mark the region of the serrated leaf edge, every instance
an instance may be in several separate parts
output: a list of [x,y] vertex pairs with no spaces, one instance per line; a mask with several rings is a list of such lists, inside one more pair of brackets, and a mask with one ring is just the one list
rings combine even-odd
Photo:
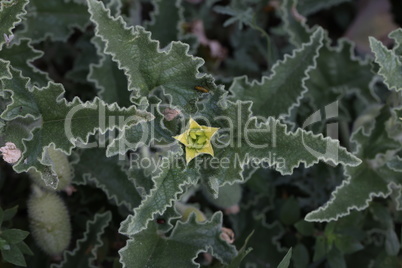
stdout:
[[[19,11],[22,13],[18,13],[15,19],[16,19],[8,29],[6,33],[2,33],[5,34],[13,34],[11,30],[13,30],[16,26],[19,23],[23,20],[23,16],[27,14],[26,6],[28,5],[29,1],[30,0],[18,0],[20,1],[24,1],[24,3],[22,7],[22,10]],[[3,40],[3,36],[0,36],[0,45],[0,51],[5,42]],[[5,3],[9,3],[11,2],[1,1],[0,10],[0,15],[3,10],[3,4]]]
[[[190,46],[186,43],[179,41],[172,41],[169,45],[162,49],[160,47],[160,43],[158,40],[154,40],[150,38],[151,32],[147,31],[144,27],[140,26],[132,26],[128,27],[126,23],[121,16],[115,17],[111,16],[110,10],[106,9],[103,3],[92,0],[87,0],[89,8],[89,12],[91,15],[90,19],[95,25],[95,32],[96,36],[100,37],[105,43],[105,48],[104,53],[108,54],[112,56],[113,61],[117,62],[119,69],[123,70],[128,80],[128,90],[133,91],[138,98],[139,89],[132,86],[133,81],[135,78],[130,76],[128,67],[122,65],[121,61],[116,58],[116,54],[107,50],[109,50],[109,42],[104,36],[99,33],[99,24],[93,19],[94,13],[93,6],[91,5],[96,5],[100,6],[101,10],[106,13],[108,19],[112,20],[116,22],[120,23],[124,30],[130,31],[131,35],[135,36],[137,32],[141,31],[147,34],[149,41],[157,43],[157,53],[162,53],[169,54],[173,46],[181,46],[185,47],[185,56],[189,58],[194,62],[197,62],[196,67],[197,72],[194,76],[199,79],[206,77],[213,83],[215,79],[214,79],[212,75],[201,73],[199,69],[203,66],[205,62],[204,59],[189,54]],[[214,84],[218,90],[222,90],[221,89]]]
[[[77,182],[73,180],[73,183],[77,185],[83,185],[88,184],[92,181],[94,183],[96,187],[100,189],[105,193],[109,200],[113,201],[117,206],[121,206],[123,205],[129,209],[129,210],[133,210],[132,204],[125,200],[119,200],[119,198],[115,195],[117,194],[111,194],[106,186],[102,184],[101,183],[96,176],[92,176],[92,174],[90,173],[84,173],[83,176],[83,182]],[[135,185],[133,179],[129,177],[126,170],[124,169],[122,165],[118,164],[120,167],[121,171],[127,174],[127,179]],[[81,155],[77,154],[74,157],[74,162],[71,162],[71,166],[72,166],[80,161],[80,156]],[[72,171],[73,177],[74,180],[75,175]]]
[[295,101],[288,108],[286,113],[279,114],[279,118],[288,116],[294,107],[299,107],[303,98],[308,91],[308,89],[305,84],[309,77],[309,72],[317,68],[317,59],[319,56],[318,52],[323,45],[324,35],[324,30],[319,26],[312,34],[308,43],[303,43],[301,47],[294,49],[290,55],[288,54],[285,55],[283,60],[276,61],[272,68],[272,73],[268,76],[263,76],[261,81],[256,80],[248,81],[248,77],[244,75],[245,76],[236,77],[228,90],[236,97],[236,93],[232,89],[235,84],[235,81],[245,79],[245,82],[252,87],[252,86],[257,85],[263,85],[271,80],[277,75],[276,70],[277,67],[287,63],[287,61],[296,57],[296,54],[301,52],[307,47],[312,45],[316,35],[319,35],[319,44],[314,54],[313,59],[313,64],[308,66],[305,70],[301,85],[302,89]]
[[[79,251],[81,246],[81,242],[85,242],[88,238],[88,234],[90,231],[91,225],[96,224],[98,220],[102,220],[102,218],[105,218],[105,223],[100,227],[101,231],[97,233],[96,238],[97,236],[95,245],[91,249],[90,254],[92,255],[88,260],[89,264],[94,260],[96,259],[96,253],[97,249],[103,245],[103,241],[100,239],[103,233],[104,233],[104,229],[108,226],[109,223],[112,218],[112,215],[110,211],[107,211],[103,213],[97,213],[93,219],[86,222],[86,230],[83,237],[77,240],[75,244],[75,248],[71,251],[64,251],[63,256],[63,261],[60,263],[56,265],[52,265],[51,268],[61,268],[66,262],[67,255],[73,256],[75,255],[77,251]],[[95,268],[98,266],[91,265],[88,267]]]
[[[52,40],[53,41],[67,42],[68,39],[74,31],[74,28],[78,28],[82,31],[84,31],[87,26],[91,24],[89,20],[85,25],[82,26],[77,23],[73,23],[68,25],[68,35],[63,38],[55,37],[53,33],[49,32],[46,32],[44,36],[38,37],[40,38],[31,39],[33,43],[38,43],[43,41],[47,39],[48,38]],[[35,10],[31,11],[30,9],[29,15],[32,17],[37,17],[38,15]],[[77,1],[62,1],[65,3],[73,3],[79,5],[83,5],[83,4]],[[20,33],[24,36],[24,33],[28,32],[27,29],[23,29]]]
[[[134,214],[131,214],[120,224],[119,233],[129,236],[134,235],[147,228],[150,221],[158,214],[163,214],[167,208],[173,206],[174,201],[178,200],[179,195],[184,192],[184,187],[187,185],[196,184],[200,178],[192,178],[189,176],[178,185],[179,191],[174,194],[171,198],[167,204],[165,204],[163,209],[159,211],[157,210],[152,212],[150,216],[144,223],[145,226],[141,227],[141,229],[137,230],[133,230],[133,226],[132,226],[131,222],[133,222],[136,217],[137,211],[141,210],[147,200],[152,197],[155,192],[159,190],[158,183],[157,185],[157,180],[161,177],[165,175],[165,172],[161,172],[152,178],[153,182],[154,182],[154,186],[149,192],[143,199],[141,203],[138,207],[134,209]],[[123,225],[128,225],[126,226],[123,230]],[[187,168],[182,171],[185,173]]]
[[[340,184],[331,194],[330,200],[324,205],[313,211],[308,213],[303,220],[310,222],[326,222],[337,221],[341,218],[350,214],[353,210],[360,211],[364,210],[369,206],[371,201],[376,197],[387,198],[392,192],[392,187],[400,187],[393,182],[388,183],[387,187],[388,191],[384,193],[380,192],[381,193],[370,193],[363,206],[358,206],[354,205],[347,207],[347,212],[342,212],[333,217],[323,218],[314,217],[314,214],[320,213],[328,208],[335,200],[338,193],[338,190],[342,188],[351,183],[351,176],[347,176],[349,177]],[[345,177],[346,175],[344,171]]]
[[398,66],[402,66],[401,58],[396,55],[395,56],[394,50],[390,50],[383,45],[382,42],[378,41],[378,40],[371,36],[369,36],[369,40],[371,49],[373,52],[375,56],[375,60],[376,62],[379,66],[378,75],[380,75],[383,79],[384,84],[391,90],[401,91],[402,89],[402,85],[397,86],[393,85],[391,86],[388,81],[388,79],[384,73],[383,75],[384,68],[380,62],[378,61],[379,57],[378,53],[377,52],[374,48],[374,46],[379,46],[381,50],[382,49],[384,53],[386,53],[395,60],[398,65]]

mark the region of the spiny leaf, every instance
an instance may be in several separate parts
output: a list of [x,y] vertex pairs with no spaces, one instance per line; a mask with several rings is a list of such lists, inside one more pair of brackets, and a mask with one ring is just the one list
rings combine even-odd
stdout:
[[[69,154],[70,154],[76,140],[87,142],[88,136],[98,129],[102,132],[116,128],[121,129],[137,123],[144,120],[149,120],[153,118],[149,113],[137,110],[134,106],[127,108],[119,108],[116,104],[107,105],[98,98],[91,102],[82,103],[78,98],[74,98],[70,104],[61,96],[65,93],[63,87],[59,84],[50,83],[46,88],[34,88],[32,94],[42,117],[41,128],[34,131],[34,135],[33,140],[29,140],[26,144],[37,143],[45,145],[53,143],[60,149]],[[124,121],[120,119],[120,125],[114,120],[113,116],[124,116]]]
[[87,221],[85,234],[83,238],[77,240],[74,250],[70,251],[65,251],[63,255],[63,261],[59,264],[50,266],[52,268],[88,268],[86,267],[94,268],[99,266],[93,264],[93,262],[97,256],[97,252],[98,248],[102,246],[103,242],[100,238],[103,233],[105,229],[109,224],[112,218],[112,214],[108,211],[101,214],[100,213],[96,214],[93,220]]
[[371,67],[368,61],[363,61],[357,58],[354,54],[354,45],[350,42],[344,39],[338,40],[338,44],[335,48],[330,46],[331,41],[326,33],[325,38],[326,45],[320,49],[320,54],[317,60],[317,67],[309,73],[310,77],[306,82],[306,86],[309,90],[305,96],[310,97],[313,106],[317,108],[324,104],[326,105],[332,103],[341,97],[355,92],[359,96],[359,100],[363,101],[366,103],[374,101],[369,89],[369,85],[373,77],[373,73],[371,71]]
[[22,117],[31,116],[36,119],[40,117],[40,112],[38,107],[36,103],[32,101],[33,97],[32,90],[32,85],[30,79],[22,76],[21,71],[17,71],[13,68],[11,68],[12,79],[2,79],[1,82],[3,91],[7,91],[11,92],[12,96],[12,102],[8,104],[5,110],[1,113],[0,117],[5,120],[10,120],[14,119],[18,117]]
[[[144,120],[148,120],[152,119],[152,115],[143,111],[139,111],[133,106],[127,109],[118,107],[117,105],[107,105],[98,98],[91,102],[83,103],[76,97],[70,104],[62,97],[64,90],[60,84],[49,83],[48,87],[39,89],[35,87],[31,93],[31,102],[36,104],[39,114],[41,115],[38,127],[32,131],[32,137],[28,140],[24,141],[25,149],[20,160],[13,168],[18,172],[26,171],[33,166],[42,173],[46,159],[43,159],[44,148],[52,144],[57,148],[68,154],[71,154],[71,149],[75,147],[75,142],[80,141],[87,142],[88,136],[98,130],[102,132],[116,128],[121,129]],[[115,117],[122,116],[120,122],[116,122]]]
[[198,172],[193,168],[187,168],[182,158],[173,154],[161,160],[165,162],[160,165],[164,168],[158,175],[153,177],[154,187],[150,192],[143,200],[140,206],[134,209],[134,215],[129,215],[121,224],[119,231],[121,233],[130,236],[140,232],[145,229],[156,214],[163,214],[167,207],[171,206],[174,201],[178,199],[178,195],[183,192],[185,185],[194,184],[198,181]]
[[38,86],[45,86],[50,79],[46,73],[41,71],[34,66],[29,62],[31,62],[39,58],[43,55],[43,52],[38,50],[34,49],[30,43],[30,40],[22,39],[19,43],[15,43],[0,50],[0,57],[11,62],[13,68],[17,69],[21,71],[23,76],[30,78],[32,82]]
[[[401,77],[402,69],[402,64],[401,55],[396,55],[396,51],[387,49],[381,42],[372,37],[369,38],[371,48],[375,55],[375,61],[381,66],[378,72],[384,79],[384,83],[391,89],[398,91],[402,90],[402,75]],[[398,30],[392,34],[394,36],[402,36],[402,30]]]
[[124,205],[130,210],[138,206],[141,202],[141,197],[137,191],[133,181],[129,179],[127,173],[123,171],[118,162],[119,161],[118,157],[107,158],[105,155],[105,150],[100,148],[92,148],[90,149],[85,149],[80,152],[78,162],[74,165],[75,177],[72,183],[79,184],[89,184],[94,183],[96,187],[100,188],[105,192],[109,199],[114,201],[118,205]]
[[351,210],[362,210],[366,208],[374,197],[387,197],[391,192],[390,184],[402,185],[402,183],[400,179],[401,175],[400,171],[392,169],[387,163],[394,159],[395,150],[400,149],[400,143],[390,138],[386,129],[386,122],[391,115],[388,107],[384,106],[381,110],[380,114],[376,117],[373,128],[369,131],[361,127],[353,134],[352,139],[357,145],[357,149],[356,154],[363,158],[363,163],[356,167],[345,167],[345,173],[346,179],[332,194],[332,198],[323,206],[308,214],[305,219],[309,221],[331,221],[350,214]]
[[181,110],[191,113],[196,112],[195,102],[199,99],[202,94],[193,88],[196,86],[203,86],[208,88],[210,94],[216,94],[220,95],[224,92],[214,84],[211,76],[206,75],[202,76],[197,69],[203,64],[203,60],[199,58],[195,58],[187,54],[188,50],[188,45],[178,42],[174,42],[164,50],[160,50],[158,46],[158,42],[150,39],[150,33],[138,26],[134,28],[127,28],[125,23],[121,17],[116,18],[112,18],[101,2],[92,0],[88,0],[89,10],[91,14],[91,19],[96,25],[96,34],[100,37],[107,43],[105,52],[111,54],[114,60],[118,62],[120,68],[124,69],[129,81],[129,90],[133,90],[136,97],[147,96],[153,91],[157,89],[161,89],[172,98],[171,102],[173,106],[178,106]]
[[69,37],[73,30],[73,27],[77,27],[83,30],[89,22],[89,15],[86,6],[83,4],[78,3],[74,1],[56,0],[51,1],[33,0],[29,0],[28,13],[23,23],[24,25],[24,29],[22,35],[27,38],[31,38],[35,42],[39,42],[49,36],[52,40],[65,41]]
[[337,220],[341,217],[349,215],[352,210],[362,210],[366,208],[374,197],[385,197],[389,195],[391,191],[388,187],[388,183],[383,178],[383,176],[394,176],[394,178],[400,177],[401,174],[396,172],[391,172],[385,168],[379,169],[373,169],[366,161],[359,165],[359,166],[346,169],[345,174],[348,179],[343,182],[340,186],[336,188],[327,204],[312,212],[306,215],[305,220],[308,221],[320,221],[318,222]]
[[[224,183],[232,183],[243,180],[242,174],[243,168],[246,164],[259,167],[271,166],[283,174],[291,174],[294,168],[298,167],[302,162],[307,167],[311,166],[320,160],[354,166],[359,164],[360,160],[340,146],[338,141],[329,138],[325,138],[321,135],[315,135],[300,128],[293,132],[288,131],[286,125],[282,123],[278,120],[270,117],[265,121],[258,120],[250,115],[251,102],[239,102],[234,103],[227,101],[227,107],[218,113],[220,117],[214,117],[215,109],[204,110],[202,116],[211,122],[211,126],[221,128],[223,134],[227,133],[228,136],[224,135],[219,138],[224,145],[221,145],[215,149],[215,160],[205,159],[206,163],[198,163],[202,167],[208,167],[202,169],[202,176],[218,180],[220,185]],[[225,160],[225,168],[211,168],[213,161],[220,163]]]
[[315,69],[319,49],[322,45],[323,35],[323,30],[319,28],[312,35],[309,43],[304,44],[300,49],[294,51],[291,56],[286,55],[284,60],[277,63],[272,67],[272,75],[269,77],[264,76],[261,82],[253,81],[250,84],[245,77],[236,78],[229,89],[234,95],[235,99],[253,101],[252,112],[256,115],[261,115],[266,117],[271,116],[277,117],[288,114],[294,106],[300,105],[300,100],[308,89],[305,85],[311,71]]
[[198,223],[195,218],[195,214],[191,214],[189,220],[185,223],[178,221],[171,235],[166,238],[157,234],[155,224],[150,225],[150,227],[134,236],[120,252],[121,258],[120,262],[126,267],[169,267],[173,263],[178,267],[200,267],[192,260],[196,258],[198,253],[203,251],[207,251],[220,260],[225,263],[229,262],[236,256],[237,252],[235,248],[220,238],[222,223],[222,214],[219,212],[214,214],[210,221]]
[[4,36],[5,34],[9,38],[13,35],[12,31],[15,27],[21,20],[23,15],[27,14],[25,8],[29,1],[30,0],[20,0],[16,1],[15,0],[11,1],[0,1],[1,6],[0,11],[0,48],[2,47],[5,41]]

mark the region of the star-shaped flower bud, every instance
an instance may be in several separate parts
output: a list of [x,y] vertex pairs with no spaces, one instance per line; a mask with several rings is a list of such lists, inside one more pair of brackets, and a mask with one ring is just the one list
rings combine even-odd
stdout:
[[214,134],[220,129],[206,126],[201,126],[194,120],[190,117],[189,124],[189,128],[183,133],[177,136],[173,137],[180,142],[185,145],[186,159],[187,164],[194,158],[201,154],[209,154],[214,156],[214,152],[211,143],[211,139]]

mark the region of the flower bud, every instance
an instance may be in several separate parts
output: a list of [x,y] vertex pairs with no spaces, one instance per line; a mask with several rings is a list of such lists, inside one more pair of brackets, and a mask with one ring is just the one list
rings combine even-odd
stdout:
[[32,235],[39,247],[46,253],[51,256],[56,256],[61,254],[69,245],[71,237],[71,226],[68,211],[62,199],[57,193],[45,190],[33,184],[32,189],[32,193],[27,203],[28,213]]

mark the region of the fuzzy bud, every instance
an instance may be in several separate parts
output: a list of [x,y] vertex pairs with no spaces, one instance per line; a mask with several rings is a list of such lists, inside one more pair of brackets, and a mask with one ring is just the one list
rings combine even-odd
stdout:
[[62,199],[57,193],[45,190],[33,184],[32,193],[27,203],[28,213],[32,235],[39,247],[46,253],[51,256],[58,256],[68,247],[71,237],[71,226],[68,211]]

